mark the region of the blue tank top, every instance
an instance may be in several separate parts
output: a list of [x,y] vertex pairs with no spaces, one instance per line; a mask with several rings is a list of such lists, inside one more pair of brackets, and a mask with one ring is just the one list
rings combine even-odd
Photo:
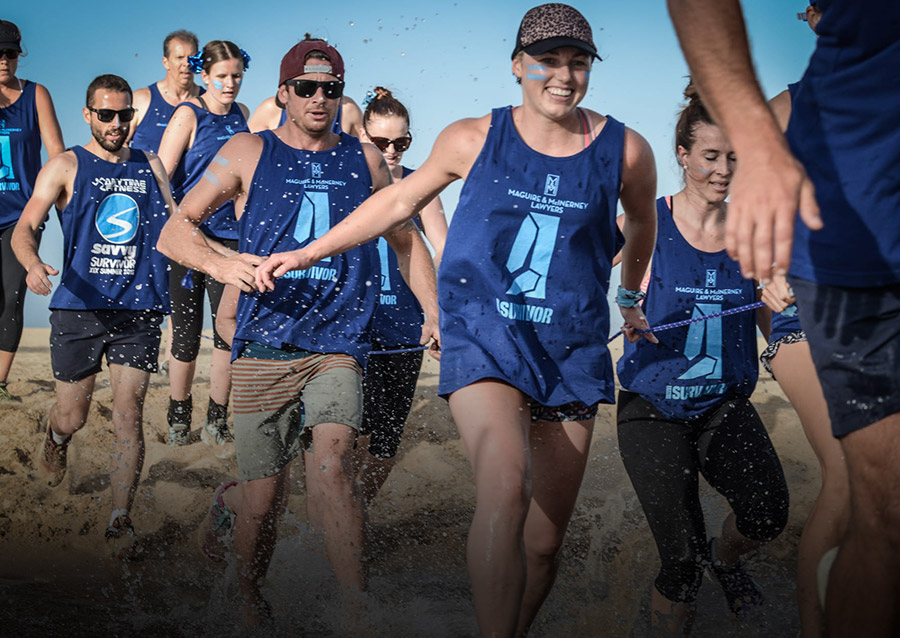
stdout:
[[791,270],[794,276],[828,285],[854,287],[882,286],[900,283],[900,90],[897,74],[900,66],[900,3],[895,0],[821,0],[817,5],[824,13],[817,27],[817,46],[792,102],[792,111],[787,136],[792,150],[805,167],[813,183],[825,226],[822,231],[812,232],[797,218]]
[[[624,352],[617,365],[619,380],[623,388],[642,396],[669,418],[688,420],[696,418],[734,394],[750,397],[757,381],[758,372],[755,312],[750,311],[724,317],[719,317],[658,333],[659,344],[655,345],[645,340],[624,344]],[[724,250],[713,253],[699,251],[686,241],[675,224],[667,197],[657,200],[658,221],[657,240],[651,264],[651,272],[643,310],[651,327],[709,315],[756,302],[755,282],[743,278],[737,265]]]
[[[186,102],[179,106],[186,105],[194,111],[197,121],[193,144],[184,154],[176,169],[172,179],[173,196],[179,204],[186,194],[202,177],[206,169],[220,148],[236,133],[249,131],[246,120],[238,104],[233,103],[229,113],[224,115],[216,115],[199,106]],[[229,200],[201,224],[201,228],[205,234],[217,239],[238,239],[237,222],[235,217],[233,201]]]
[[[317,152],[294,149],[283,142],[271,131],[261,131],[263,147],[239,224],[240,228],[239,251],[263,256],[300,248],[325,234],[330,228],[341,221],[371,194],[371,175],[360,144],[356,138],[343,134],[338,145],[330,150]],[[370,242],[339,255],[322,260],[306,271],[291,272],[276,281],[275,290],[267,293],[241,293],[237,311],[237,325],[233,347],[233,357],[239,356],[245,342],[256,342],[278,348],[286,344],[314,352],[349,354],[364,364],[369,349],[369,325],[375,310],[379,261],[375,242]]]
[[33,191],[34,183],[41,166],[41,140],[35,100],[36,85],[32,82],[24,81],[22,93],[12,105],[0,109],[0,231],[13,226],[18,220]]
[[493,110],[491,124],[483,148],[467,176],[447,237],[438,283],[442,348],[439,392],[445,396],[480,379],[495,378],[508,383],[539,402],[550,407],[576,401],[588,404],[614,401],[614,386],[611,361],[605,338],[609,330],[607,291],[616,242],[616,209],[622,176],[624,125],[609,116],[601,132],[586,149],[570,157],[550,157],[533,150],[521,140],[512,122],[510,106]]
[[132,138],[131,147],[135,149],[145,150],[157,153],[168,122],[176,108],[165,101],[159,91],[156,83],[148,86],[151,97],[147,112],[142,118]]
[[51,300],[50,309],[91,310],[154,310],[166,314],[170,313],[168,287],[168,260],[155,248],[160,232],[168,217],[166,205],[146,155],[143,151],[133,150],[127,162],[115,163],[104,161],[80,146],[71,148],[77,159],[77,168],[71,201],[58,214],[64,240],[64,261],[60,283]]
[[[424,319],[424,313],[414,294],[403,279],[399,268],[396,254],[384,238],[380,237],[377,241],[380,264],[380,283],[379,300],[372,324],[372,333],[373,341],[382,346],[393,348],[418,345],[421,337],[421,330]],[[403,178],[412,173],[411,169],[403,167]]]

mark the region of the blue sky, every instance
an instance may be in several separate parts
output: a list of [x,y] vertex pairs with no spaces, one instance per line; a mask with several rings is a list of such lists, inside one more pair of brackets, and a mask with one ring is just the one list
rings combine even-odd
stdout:
[[[281,56],[307,32],[326,38],[341,51],[346,64],[347,94],[360,102],[368,89],[378,85],[389,87],[411,112],[414,141],[403,162],[414,168],[425,159],[438,132],[456,119],[486,114],[492,107],[520,103],[520,91],[511,75],[510,56],[521,16],[536,2],[467,0],[432,2],[333,2],[314,5],[280,0],[252,4],[224,0],[214,3],[158,1],[112,7],[95,2],[52,0],[6,6],[0,16],[19,25],[28,55],[20,59],[18,76],[44,84],[52,94],[67,146],[87,143],[89,132],[80,115],[86,87],[94,77],[105,72],[122,75],[137,89],[163,78],[161,42],[168,32],[182,27],[196,32],[202,43],[214,39],[231,39],[253,57],[238,100],[252,109],[275,91]],[[604,61],[595,64],[584,106],[614,116],[648,138],[656,156],[660,195],[676,192],[681,186],[672,151],[674,125],[688,73],[662,0],[630,3],[608,0],[573,3],[593,25],[595,43]],[[744,5],[756,66],[766,95],[772,96],[800,77],[814,45],[814,34],[794,16],[806,3],[780,0],[752,0]],[[54,212],[42,242],[42,258],[60,268],[62,242]],[[47,326],[47,300],[30,294],[26,302],[26,325]],[[449,188],[443,199],[452,211],[459,188]]]

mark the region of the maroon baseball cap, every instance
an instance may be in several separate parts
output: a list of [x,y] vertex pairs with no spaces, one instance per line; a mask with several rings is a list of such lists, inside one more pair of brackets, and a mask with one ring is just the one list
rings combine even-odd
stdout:
[[[344,62],[339,52],[333,47],[323,40],[303,40],[291,48],[282,59],[280,70],[279,86],[291,78],[308,73],[327,73],[336,77],[340,80],[344,80]],[[314,51],[320,52],[328,57],[330,61],[310,59],[307,64],[307,57]]]
[[592,31],[588,22],[578,10],[568,5],[560,3],[549,3],[532,8],[525,14],[520,25],[512,58],[523,50],[530,55],[538,55],[559,47],[570,46],[584,50],[592,56],[600,59],[592,38]]

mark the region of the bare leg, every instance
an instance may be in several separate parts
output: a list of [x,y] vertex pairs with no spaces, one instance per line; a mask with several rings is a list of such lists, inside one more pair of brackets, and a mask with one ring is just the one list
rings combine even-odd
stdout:
[[307,499],[309,516],[312,523],[324,533],[327,553],[338,580],[347,588],[362,591],[367,589],[367,571],[363,558],[365,543],[365,508],[355,480],[353,468],[353,448],[356,437],[355,430],[345,425],[334,423],[316,424],[312,430],[314,451],[305,453]]
[[191,394],[191,389],[195,373],[196,363],[196,359],[188,362],[180,361],[170,354],[169,363],[170,395],[172,400],[181,401],[186,400]]
[[116,446],[113,453],[110,477],[113,506],[114,510],[122,509],[130,511],[142,469],[144,458],[144,442],[142,424],[143,407],[149,381],[150,373],[139,369],[113,364],[110,368],[111,387],[113,394],[113,415],[112,419],[116,435]]
[[558,569],[559,552],[574,508],[585,470],[594,424],[592,420],[569,422],[542,422],[532,425],[530,432],[530,444],[533,473],[533,490],[524,529],[524,541],[527,565],[526,587],[519,614],[517,633],[524,637],[553,585]]
[[84,426],[86,422],[91,402],[96,375],[92,375],[76,382],[56,381],[56,402],[51,408],[49,414],[49,426],[57,435],[71,435]]
[[885,637],[896,636],[900,620],[900,463],[900,412],[845,436],[840,440],[846,458],[849,475],[851,499],[851,517],[829,579],[825,610],[828,635],[834,638],[849,636]]
[[358,438],[357,445],[354,451],[354,465],[356,473],[356,480],[366,505],[372,502],[382,487],[396,462],[395,457],[383,459],[377,458],[368,452],[370,435],[363,435]]
[[222,350],[217,348],[213,348],[211,359],[210,376],[210,385],[209,396],[212,400],[221,405],[228,405],[231,390],[231,354],[230,350]]
[[524,527],[531,497],[531,462],[528,444],[530,409],[523,394],[510,386],[496,381],[478,381],[453,393],[450,398],[451,411],[467,451],[474,474],[476,493],[476,507],[467,542],[467,562],[472,585],[475,608],[481,635],[487,637],[508,637],[514,635],[525,589],[526,569],[524,550]]
[[7,381],[10,370],[16,353],[0,350],[0,383]]
[[811,638],[824,635],[824,614],[819,602],[817,580],[817,569],[823,555],[829,550],[839,545],[841,537],[846,529],[850,506],[849,485],[843,451],[838,440],[832,435],[826,402],[817,378],[807,341],[781,345],[771,365],[780,385],[797,412],[809,442],[819,461],[822,475],[822,486],[805,524],[798,551],[798,598],[803,636]]
[[239,579],[243,602],[243,615],[245,623],[252,626],[258,625],[262,619],[261,614],[266,605],[260,590],[276,545],[278,520],[283,512],[290,470],[289,466],[276,475],[239,484],[225,491],[223,495],[224,504],[235,513],[234,546],[239,562]]
[[730,512],[723,522],[720,535],[716,540],[714,546],[716,555],[711,558],[719,560],[728,565],[734,564],[745,554],[756,549],[765,543],[750,539],[744,536],[737,530],[735,513]]

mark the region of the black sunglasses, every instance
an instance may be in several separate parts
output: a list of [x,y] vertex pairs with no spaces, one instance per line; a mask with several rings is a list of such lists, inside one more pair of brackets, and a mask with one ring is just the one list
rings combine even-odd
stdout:
[[368,136],[370,141],[383,152],[386,152],[389,146],[393,144],[395,152],[404,152],[410,147],[412,140],[412,136],[408,133],[406,136],[390,139],[382,137],[374,137],[370,135]]
[[114,118],[118,115],[120,122],[130,122],[133,118],[136,111],[134,108],[130,107],[120,110],[106,109],[96,109],[92,107],[87,107],[89,111],[96,113],[99,121],[105,123],[112,122]]
[[330,81],[322,82],[310,80],[294,79],[283,82],[288,86],[293,86],[295,94],[299,97],[304,98],[310,98],[314,96],[321,86],[324,95],[327,99],[336,99],[342,97],[344,86],[344,81]]
[[14,60],[18,58],[20,54],[20,52],[16,50],[12,49],[2,49],[0,52],[0,57],[5,57],[9,60]]

